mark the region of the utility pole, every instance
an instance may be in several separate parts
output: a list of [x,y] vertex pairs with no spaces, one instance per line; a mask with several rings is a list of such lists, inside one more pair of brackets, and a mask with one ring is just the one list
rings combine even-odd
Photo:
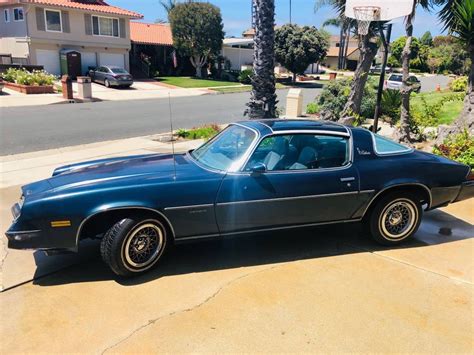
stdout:
[[292,0],[289,0],[289,23],[292,24]]

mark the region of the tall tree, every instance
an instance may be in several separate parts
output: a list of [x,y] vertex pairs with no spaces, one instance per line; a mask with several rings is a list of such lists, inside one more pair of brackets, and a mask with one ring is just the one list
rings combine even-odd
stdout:
[[177,4],[179,2],[176,0],[161,0],[160,2],[161,6],[165,9],[166,12],[169,16],[169,14]]
[[274,50],[275,36],[274,24],[275,8],[274,0],[253,0],[253,21],[255,28],[253,72],[251,98],[245,113],[250,119],[273,118],[277,116],[276,108],[277,100],[277,96],[275,92],[275,76],[274,72],[275,62]]
[[435,0],[436,5],[443,5],[438,15],[444,26],[444,30],[448,30],[450,34],[463,44],[469,54],[470,60],[470,66],[468,78],[468,87],[464,103],[463,111],[457,119],[451,128],[441,130],[438,135],[438,142],[441,142],[444,138],[450,134],[454,134],[459,133],[465,129],[468,129],[471,135],[474,135],[474,0]]
[[202,69],[211,57],[217,56],[221,51],[224,35],[222,19],[220,9],[212,4],[199,2],[177,3],[169,14],[174,46],[181,55],[185,56],[189,56],[192,64],[196,69],[196,77],[202,77]]
[[430,31],[426,31],[422,36],[420,39],[421,44],[425,45],[430,46],[433,44],[433,40],[432,35]]
[[[378,34],[378,28],[377,24],[373,23],[369,27],[369,33],[366,35],[359,35],[359,41],[358,45],[360,54],[354,77],[354,79],[351,84],[351,88],[348,100],[341,115],[340,121],[345,124],[352,125],[355,119],[355,115],[360,114],[363,92],[364,94],[364,88],[367,81],[369,71],[372,63],[378,50],[378,43],[372,39]],[[323,5],[328,5],[334,8],[340,17],[344,16],[346,0],[317,0],[315,7],[315,9],[319,9]],[[357,29],[357,21],[351,21],[351,28]]]
[[275,43],[275,57],[277,62],[293,73],[293,82],[296,82],[296,75],[304,73],[308,66],[323,59],[329,48],[329,40],[326,34],[320,32],[314,27],[306,26],[302,27],[292,24],[282,26],[282,27],[276,30]]
[[407,16],[405,22],[406,42],[402,54],[401,63],[402,61],[402,86],[400,90],[402,98],[400,121],[400,126],[396,134],[399,141],[408,143],[412,141],[412,138],[410,134],[410,97],[412,88],[408,83],[411,54],[411,49],[413,38],[413,22],[415,17],[417,5],[419,5],[425,9],[429,9],[430,5],[430,0],[415,0],[410,15]]

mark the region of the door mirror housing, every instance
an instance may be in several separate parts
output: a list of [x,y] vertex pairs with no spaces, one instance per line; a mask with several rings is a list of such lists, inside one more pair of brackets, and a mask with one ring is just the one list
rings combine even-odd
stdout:
[[254,164],[250,169],[253,175],[258,175],[263,173],[267,171],[267,168],[265,164],[261,162]]

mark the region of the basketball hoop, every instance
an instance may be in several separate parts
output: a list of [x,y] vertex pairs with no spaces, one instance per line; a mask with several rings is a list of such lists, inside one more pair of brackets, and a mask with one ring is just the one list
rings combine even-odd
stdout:
[[357,6],[353,8],[354,15],[357,21],[358,25],[358,35],[367,35],[369,28],[371,22],[380,20],[380,11],[381,11],[380,7],[374,6]]

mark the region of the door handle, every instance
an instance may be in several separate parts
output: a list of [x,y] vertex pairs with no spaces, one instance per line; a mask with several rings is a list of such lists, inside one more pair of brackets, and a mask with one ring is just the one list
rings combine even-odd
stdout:
[[344,178],[340,178],[340,181],[343,182],[348,182],[355,181],[355,177],[346,177]]

